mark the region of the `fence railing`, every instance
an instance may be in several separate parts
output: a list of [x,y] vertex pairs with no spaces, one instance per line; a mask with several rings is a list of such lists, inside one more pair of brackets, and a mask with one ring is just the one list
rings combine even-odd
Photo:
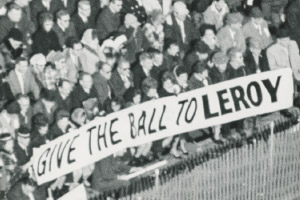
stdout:
[[259,132],[253,135],[254,142],[240,147],[239,142],[235,143],[227,143],[223,145],[209,149],[203,153],[198,153],[173,165],[160,170],[160,174],[155,176],[151,175],[142,177],[132,181],[129,186],[113,191],[105,192],[98,199],[107,199],[107,196],[113,196],[117,199],[128,200],[126,199],[136,200],[140,199],[145,200],[213,200],[290,200],[300,196],[300,126],[297,122],[296,117],[291,119],[282,119],[275,121],[273,126],[266,126],[261,128]]

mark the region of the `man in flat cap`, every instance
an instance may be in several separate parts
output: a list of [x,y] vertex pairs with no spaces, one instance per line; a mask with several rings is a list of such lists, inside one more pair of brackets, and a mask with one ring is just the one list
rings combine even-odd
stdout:
[[22,166],[28,163],[29,162],[32,155],[32,150],[30,147],[30,141],[31,143],[30,134],[30,130],[26,127],[22,126],[18,129],[17,133],[16,138],[17,139],[14,146],[14,150],[16,157],[18,166]]
[[222,28],[218,32],[217,36],[221,50],[226,54],[229,48],[236,47],[242,50],[242,52],[245,52],[246,48],[245,38],[241,29],[243,17],[240,13],[231,13],[229,14],[228,14],[225,21],[226,25]]
[[252,37],[259,41],[259,45],[260,49],[265,49],[270,46],[273,42],[271,34],[270,34],[267,22],[264,20],[262,11],[257,7],[253,7],[250,12],[251,21],[250,19],[242,28],[245,39],[246,38]]

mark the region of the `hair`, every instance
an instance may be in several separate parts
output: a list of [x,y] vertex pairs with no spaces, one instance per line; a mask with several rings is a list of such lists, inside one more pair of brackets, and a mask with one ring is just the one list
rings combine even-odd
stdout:
[[157,89],[158,84],[156,80],[155,79],[151,77],[149,77],[145,78],[142,82],[142,83],[141,87],[144,94],[147,94],[148,93],[150,89]]
[[54,102],[56,98],[56,92],[54,90],[50,90],[43,88],[40,95],[41,99],[43,99],[47,101]]
[[81,44],[81,41],[77,38],[73,36],[67,38],[65,43],[67,48],[74,48],[75,43],[76,44],[80,44],[79,43]]
[[32,126],[35,130],[39,130],[40,128],[49,124],[49,121],[45,114],[41,113],[38,113],[34,115],[32,119]]
[[169,38],[167,38],[164,42],[164,49],[165,51],[169,49],[172,45],[178,45],[178,42],[177,44],[176,40]]
[[46,21],[54,21],[54,17],[53,17],[52,13],[48,12],[43,12],[39,17],[39,22],[42,27],[43,25]]
[[152,60],[152,58],[150,54],[146,52],[143,52],[139,57],[140,62],[144,62],[143,61],[148,59]]
[[192,67],[193,74],[194,73],[201,73],[207,69],[206,67],[207,67],[206,63],[202,61],[197,61]]
[[24,185],[28,185],[33,187],[37,187],[37,185],[36,181],[35,181],[29,177],[25,177],[21,179],[20,182]]
[[83,5],[90,5],[90,2],[87,0],[80,0],[78,3],[78,8],[82,6]]
[[45,66],[44,71],[46,71],[46,69],[51,68],[49,69],[56,70],[56,67],[54,63],[48,62],[47,62]]
[[178,66],[174,68],[174,72],[177,77],[180,76],[180,75],[185,73],[188,74],[188,73],[187,69],[183,66]]
[[83,77],[86,76],[92,76],[88,73],[83,71],[80,71],[78,75],[78,79],[79,81],[83,80]]
[[200,35],[202,38],[205,34],[206,30],[211,30],[215,33],[213,34],[216,34],[216,29],[214,25],[208,24],[205,24],[201,25],[199,29]]
[[108,100],[104,102],[104,107],[106,108],[104,108],[107,113],[111,113],[113,112],[112,107],[112,102],[114,102],[118,105],[120,105],[120,109],[123,109],[125,104],[123,97],[119,96],[115,96],[111,99],[106,99]]
[[15,62],[16,65],[19,64],[19,63],[24,61],[28,62],[28,59],[26,57],[20,56],[22,57],[18,57]]
[[22,125],[22,126],[19,127],[17,131],[19,133],[29,133],[32,131],[27,127]]
[[16,10],[21,11],[22,9],[18,4],[14,3],[10,3],[9,5],[8,3],[7,9],[9,13],[11,10]]
[[133,98],[138,95],[141,95],[142,93],[140,89],[134,88],[132,87],[130,88],[126,91],[124,95],[123,94],[126,103],[129,102],[133,102]]
[[68,11],[64,9],[59,10],[56,14],[56,18],[57,20],[61,18],[61,17],[66,15],[70,15]]
[[69,118],[70,117],[70,113],[66,110],[62,109],[58,109],[55,113],[55,122],[57,122],[64,118]]
[[228,50],[228,56],[230,60],[235,59],[235,58],[237,54],[237,53],[241,53],[242,52],[239,48],[235,47],[231,48]]
[[156,54],[161,54],[163,53],[159,50],[154,48],[149,48],[148,50],[147,48],[147,53],[149,53],[152,57]]
[[60,78],[57,83],[57,87],[62,87],[65,82],[70,83],[70,81],[66,79],[62,78]]
[[172,80],[171,81],[174,85],[176,83],[176,79],[173,73],[172,73],[168,71],[164,72],[162,76],[161,81],[163,83],[168,80]]

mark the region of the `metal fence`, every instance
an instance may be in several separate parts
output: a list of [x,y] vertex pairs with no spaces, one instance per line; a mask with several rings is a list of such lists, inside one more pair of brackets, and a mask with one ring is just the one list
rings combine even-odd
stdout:
[[294,125],[289,121],[277,121],[272,128],[266,127],[257,134],[253,143],[236,148],[236,144],[227,144],[200,154],[195,155],[173,166],[167,168],[161,171],[160,175],[143,177],[133,182],[129,188],[121,188],[118,192],[118,199],[145,200],[247,200],[292,200],[300,196],[300,128],[299,124]]

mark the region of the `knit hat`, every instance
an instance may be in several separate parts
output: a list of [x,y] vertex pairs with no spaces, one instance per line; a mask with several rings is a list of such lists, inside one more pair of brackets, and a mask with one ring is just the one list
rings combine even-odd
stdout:
[[229,13],[226,17],[226,24],[231,25],[231,24],[242,23],[243,17],[240,13]]
[[57,52],[53,51],[52,51],[48,54],[47,58],[47,62],[48,61],[54,64],[56,63],[54,62],[56,62],[64,58],[65,58],[62,52],[58,51]]
[[12,38],[13,40],[20,41],[20,42],[23,41],[23,36],[22,32],[18,29],[14,28],[12,28],[8,34],[8,38]]
[[0,142],[5,142],[13,139],[10,133],[4,133],[0,134]]
[[263,18],[263,13],[259,7],[253,7],[250,12],[250,17],[255,18]]
[[18,129],[17,136],[20,137],[25,138],[29,138],[30,136],[30,130],[26,127],[21,127]]
[[71,116],[71,118],[74,122],[78,123],[79,119],[86,116],[86,113],[84,109],[82,108],[76,108],[73,112]]
[[212,58],[212,61],[213,63],[218,65],[222,64],[226,64],[228,62],[228,58],[225,54],[221,52],[218,52],[214,54]]

